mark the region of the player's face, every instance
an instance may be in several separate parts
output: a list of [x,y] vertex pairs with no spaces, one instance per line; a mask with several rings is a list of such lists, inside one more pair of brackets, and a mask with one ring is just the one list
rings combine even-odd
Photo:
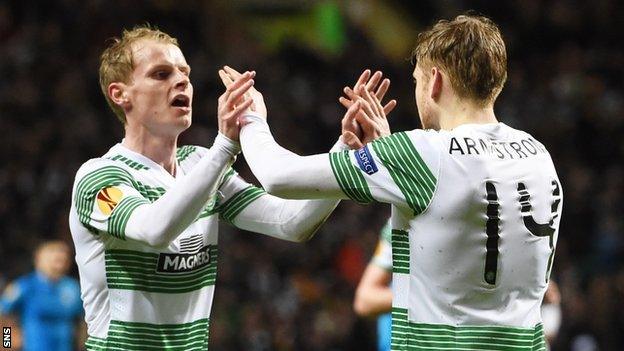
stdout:
[[38,253],[35,262],[37,269],[42,272],[51,279],[57,279],[65,275],[69,268],[70,260],[68,250],[62,246],[53,245],[44,248]]
[[128,125],[138,124],[156,135],[176,136],[191,125],[193,88],[189,78],[190,67],[180,49],[175,45],[162,43],[151,40],[143,40],[133,44],[133,61],[135,67],[126,91],[130,110],[126,113],[128,120]]
[[415,99],[421,123],[423,129],[429,129],[440,130],[438,114],[434,106],[434,102],[431,96],[431,92],[432,86],[431,82],[417,63],[413,72],[413,76],[415,84]]

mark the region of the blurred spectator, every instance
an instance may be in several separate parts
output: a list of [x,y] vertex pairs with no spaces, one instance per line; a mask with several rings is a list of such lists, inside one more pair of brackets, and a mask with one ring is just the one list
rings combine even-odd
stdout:
[[34,255],[35,271],[16,280],[6,288],[0,302],[0,314],[14,314],[18,316],[23,334],[23,351],[71,351],[74,347],[74,336],[76,323],[83,312],[78,281],[66,275],[70,264],[70,247],[63,241],[48,241],[39,246]]

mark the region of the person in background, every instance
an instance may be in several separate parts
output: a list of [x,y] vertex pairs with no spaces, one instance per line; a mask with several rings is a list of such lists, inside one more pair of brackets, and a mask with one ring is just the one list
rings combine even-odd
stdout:
[[562,316],[561,313],[561,295],[557,284],[554,280],[550,280],[548,287],[545,293],[543,303],[541,309],[542,317],[547,345],[553,345],[557,337],[561,323]]
[[73,350],[75,326],[83,312],[78,281],[66,275],[70,266],[70,258],[71,252],[69,246],[64,241],[49,241],[41,244],[36,250],[34,256],[35,271],[19,278],[7,286],[0,300],[0,315],[13,314],[18,317],[23,335],[23,351],[46,351],[53,350],[58,351]]
[[378,243],[373,256],[364,273],[356,290],[354,301],[354,310],[359,316],[366,317],[377,317],[377,351],[389,351],[391,348],[391,324],[392,292],[390,284],[392,277],[392,259],[391,236],[391,228],[388,222],[381,231]]

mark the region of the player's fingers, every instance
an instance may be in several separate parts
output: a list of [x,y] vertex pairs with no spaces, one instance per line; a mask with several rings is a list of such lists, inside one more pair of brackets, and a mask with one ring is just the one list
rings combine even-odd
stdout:
[[382,106],[380,101],[376,96],[375,94],[370,94],[371,98],[373,101],[373,106],[375,111],[378,115],[380,117],[385,119],[386,117],[385,113],[383,110],[383,106]]
[[355,118],[360,125],[364,129],[368,132],[373,130],[375,123],[372,117],[373,115],[372,111],[368,103],[361,98],[358,102],[360,106],[360,110],[364,113],[359,113],[355,115]]
[[[235,79],[241,76],[241,72],[240,74],[238,71],[231,67],[226,65],[223,69],[233,78]],[[255,87],[253,87],[249,90],[252,91],[256,91]],[[256,72],[254,71],[252,71],[255,77]]]
[[356,100],[357,99],[357,95],[354,89],[357,91],[358,87],[360,87],[363,85],[359,84],[352,89],[349,87],[347,87],[343,88],[343,91],[348,98],[352,100]]
[[378,102],[374,99],[374,94],[371,94],[368,90],[364,89],[363,92],[363,97],[366,102],[368,106],[363,107],[368,111],[370,111],[370,113],[369,117],[373,118],[373,119],[377,118],[381,118],[380,114],[382,114],[381,111],[381,106],[378,106]]
[[360,139],[353,133],[349,131],[345,131],[342,135],[343,142],[351,149],[359,149],[363,147],[364,146]]
[[374,91],[381,80],[382,76],[383,75],[381,71],[376,71],[371,77],[369,80],[366,84],[366,89],[369,91]]
[[249,109],[253,101],[249,99],[247,100],[246,100],[231,111],[224,119],[229,120],[233,118],[237,118],[244,112]]
[[344,116],[343,121],[351,119],[360,111],[360,106],[359,102],[356,101],[350,106]]
[[389,101],[383,108],[383,110],[386,116],[387,117],[390,113],[397,105],[397,101],[393,99],[394,100]]
[[224,70],[219,70],[218,73],[223,83],[226,88],[230,86],[234,82],[230,76],[231,75],[227,74]]
[[364,70],[354,85],[354,87],[356,86],[365,84],[369,79],[370,78],[371,72],[369,69],[365,69],[367,70]]
[[384,97],[387,92],[390,85],[390,80],[386,78],[386,79],[383,80],[379,86],[375,94],[376,97],[381,101],[382,101]]
[[350,100],[344,97],[339,97],[339,101],[344,107],[348,109],[353,103],[352,100]]
[[231,85],[227,87],[226,92],[226,98],[228,98],[231,93],[250,80],[255,76],[255,72],[251,72],[247,71],[242,76],[235,80],[234,81]]
[[233,68],[229,66],[225,65],[223,68],[225,71],[226,72],[230,75],[235,79],[240,77],[242,74]]
[[[253,80],[248,80],[235,90],[231,92],[229,96],[227,98],[226,103],[230,106],[240,103],[241,98],[246,94],[251,86],[253,86],[254,82]],[[253,99],[247,98],[249,99],[244,99],[253,102]]]
[[226,88],[229,86],[229,81],[225,72],[219,69],[218,74],[223,84]]

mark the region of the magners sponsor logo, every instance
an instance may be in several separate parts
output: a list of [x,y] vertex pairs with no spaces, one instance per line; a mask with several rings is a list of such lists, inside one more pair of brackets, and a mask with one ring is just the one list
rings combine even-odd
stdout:
[[180,253],[160,253],[157,268],[157,272],[162,273],[180,273],[187,272],[207,266],[210,262],[211,257],[210,254],[210,249],[212,245],[202,247],[197,253],[186,254]]
[[110,215],[114,209],[121,200],[123,196],[123,194],[121,190],[115,187],[108,187],[103,189],[98,192],[96,200],[98,207],[102,213],[106,215]]

